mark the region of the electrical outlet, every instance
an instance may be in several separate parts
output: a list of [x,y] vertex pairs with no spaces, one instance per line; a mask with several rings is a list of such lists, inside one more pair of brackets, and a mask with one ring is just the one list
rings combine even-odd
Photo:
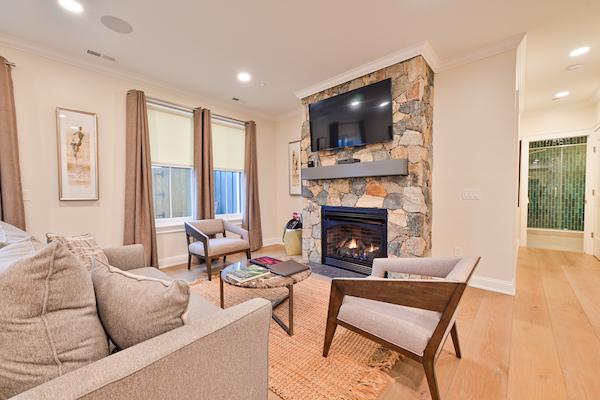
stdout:
[[461,257],[462,255],[462,248],[457,246],[455,247],[454,256],[457,257]]
[[23,201],[28,201],[32,200],[30,198],[30,191],[28,190],[24,190],[22,191],[23,197]]
[[107,244],[107,246],[106,244],[104,248],[111,248],[114,246],[111,244]]

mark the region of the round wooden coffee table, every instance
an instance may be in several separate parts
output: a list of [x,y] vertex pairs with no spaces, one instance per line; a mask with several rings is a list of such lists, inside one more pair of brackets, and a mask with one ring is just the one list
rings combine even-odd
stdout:
[[224,282],[230,285],[250,289],[266,289],[286,287],[289,291],[287,296],[274,302],[272,306],[273,310],[284,302],[289,299],[289,327],[284,324],[274,313],[272,317],[291,337],[293,334],[293,285],[304,280],[310,276],[312,272],[311,268],[288,277],[281,276],[271,273],[269,275],[242,283],[232,280],[227,277],[227,273],[239,269],[243,268],[249,265],[249,261],[243,261],[231,265],[221,270],[220,277],[220,300],[221,308],[224,308]]

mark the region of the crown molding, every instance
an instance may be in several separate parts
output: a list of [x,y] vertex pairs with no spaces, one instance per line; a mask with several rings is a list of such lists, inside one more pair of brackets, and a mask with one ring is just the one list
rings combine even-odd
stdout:
[[440,68],[438,72],[444,71],[456,67],[501,53],[518,47],[523,40],[526,34],[523,33],[512,37],[475,50],[455,57],[450,58],[441,62]]
[[433,49],[427,41],[425,41],[423,47],[421,54],[433,71],[435,73],[439,72],[441,64],[439,59]]
[[286,113],[278,115],[275,118],[275,122],[278,122],[286,120],[297,116],[301,116],[302,114],[302,108],[298,108]]
[[595,103],[591,100],[587,100],[585,101],[576,102],[572,103],[569,103],[549,108],[530,110],[525,112],[521,114],[521,117],[525,117],[538,115],[552,113],[562,111],[587,107],[595,105]]
[[77,67],[100,73],[120,79],[166,91],[175,94],[188,97],[196,100],[225,108],[232,111],[235,111],[270,121],[275,123],[275,116],[259,112],[249,108],[237,105],[233,105],[222,100],[209,97],[163,81],[144,77],[122,70],[113,66],[103,65],[95,61],[91,61],[75,56],[44,46],[5,34],[0,33],[0,45],[40,56]]
[[[294,93],[300,100],[306,97],[346,82],[400,62],[401,62],[422,54],[427,42],[425,41],[412,46],[378,59],[326,80]],[[429,47],[430,58],[433,50]]]

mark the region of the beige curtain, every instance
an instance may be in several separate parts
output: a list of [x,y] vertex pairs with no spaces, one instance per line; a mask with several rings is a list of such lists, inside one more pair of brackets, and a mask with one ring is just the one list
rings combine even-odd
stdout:
[[145,92],[132,90],[127,93],[126,114],[126,171],[125,207],[124,245],[135,244],[142,244],[145,248],[148,265],[158,268],[158,260],[153,200],[150,142]]
[[251,252],[260,249],[263,245],[258,187],[256,136],[256,125],[254,121],[244,123],[246,132],[245,139],[245,167],[243,184],[244,207],[242,227],[249,231],[250,243]]
[[194,110],[194,167],[193,178],[195,198],[195,203],[193,207],[193,218],[196,220],[215,218],[214,194],[213,154],[212,153],[212,131],[211,114],[210,110],[198,108]]
[[25,216],[22,189],[19,156],[17,128],[11,68],[5,58],[0,56],[0,220],[15,226],[26,231]]

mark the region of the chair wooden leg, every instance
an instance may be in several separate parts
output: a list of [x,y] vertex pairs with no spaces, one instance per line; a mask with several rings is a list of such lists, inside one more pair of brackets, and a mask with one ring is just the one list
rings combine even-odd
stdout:
[[456,323],[456,321],[451,329],[451,335],[453,342],[455,350],[456,355],[458,358],[462,358],[462,355],[459,341]]
[[251,259],[251,252],[249,248],[246,252],[247,258],[247,259]]
[[211,264],[212,260],[211,257],[206,257],[206,265],[208,277],[209,281],[211,281]]
[[226,256],[224,256],[223,261],[225,264],[226,260]]
[[430,358],[432,359],[426,358],[423,359],[423,365],[428,384],[430,391],[432,400],[439,400],[441,399],[439,391],[435,372],[434,367],[435,357]]
[[327,358],[330,349],[335,332],[337,327],[337,323],[334,323],[332,327],[328,322],[326,329],[324,344],[323,356]]
[[189,253],[188,262],[188,270],[192,269],[191,268],[191,261],[192,257],[191,253]]

